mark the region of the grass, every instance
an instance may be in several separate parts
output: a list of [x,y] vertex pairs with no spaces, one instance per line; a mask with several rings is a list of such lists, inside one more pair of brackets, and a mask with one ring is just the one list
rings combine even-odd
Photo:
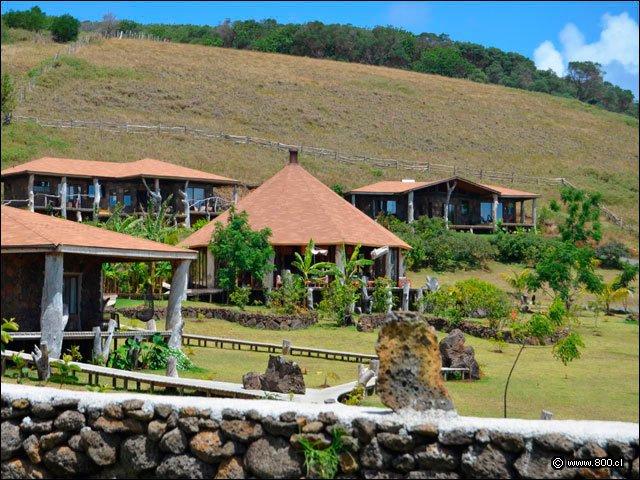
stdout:
[[[580,187],[603,192],[603,202],[630,223],[637,224],[638,187],[638,125],[625,117],[561,98],[502,87],[394,69],[273,54],[190,45],[115,39],[85,46],[76,53],[73,61],[82,63],[82,75],[69,68],[53,69],[16,113],[48,117],[125,121],[144,124],[184,125],[229,133],[254,135],[295,144],[319,146],[385,158],[398,158],[554,177],[565,176]],[[123,136],[92,132],[40,130],[68,147],[42,145],[38,151],[19,151],[24,136],[33,136],[35,126],[15,125],[3,129],[3,148],[15,153],[3,158],[2,168],[46,155],[125,162],[151,156],[255,183],[265,181],[284,165],[286,155],[256,147],[174,136]],[[384,179],[413,178],[427,180],[425,173],[385,169],[381,178],[377,169],[366,165],[344,165],[301,155],[304,166],[328,185],[341,184],[349,189]],[[50,45],[20,42],[2,47],[2,68],[26,73],[51,55]],[[544,194],[543,204],[558,196],[558,188],[516,184],[507,186]],[[15,138],[5,138],[5,130],[15,131]]]
[[[580,317],[582,325],[575,329],[582,335],[586,346],[580,359],[566,367],[553,358],[550,347],[527,347],[522,354],[510,383],[508,402],[509,417],[537,419],[542,409],[553,411],[553,419],[582,419],[639,422],[638,322],[625,322],[624,317],[617,314],[605,322],[599,320],[599,335],[594,334],[592,316]],[[285,337],[295,345],[374,353],[378,332],[357,332],[354,327],[342,328],[323,322],[304,330],[286,332],[251,329],[221,320],[209,319],[198,321],[187,319],[184,332],[266,342],[281,343]],[[494,346],[490,342],[466,335],[466,345],[472,345],[485,378],[475,382],[447,381],[446,385],[459,414],[467,416],[502,417],[502,398],[505,381],[519,347],[515,345],[508,345],[502,354],[494,353]],[[200,378],[239,383],[243,374],[249,371],[264,372],[269,354],[261,352],[192,347],[190,355],[199,369],[181,373],[182,377]],[[291,358],[309,372],[305,377],[306,387],[317,388],[324,382],[326,371],[334,372],[341,378],[337,381],[330,378],[330,385],[352,381],[357,377],[357,364],[295,356]],[[378,396],[367,398],[367,405],[380,406]],[[64,386],[65,389],[85,389],[84,385]],[[3,382],[16,382],[13,378],[3,377]],[[437,332],[439,340],[446,335],[441,332]],[[86,376],[81,376],[80,383],[86,382]],[[163,322],[158,322],[158,328],[163,329]]]

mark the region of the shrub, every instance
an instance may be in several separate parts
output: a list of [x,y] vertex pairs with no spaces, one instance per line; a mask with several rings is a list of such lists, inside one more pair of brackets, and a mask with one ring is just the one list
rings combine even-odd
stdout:
[[558,240],[548,239],[532,233],[523,232],[507,233],[501,232],[491,238],[490,242],[496,250],[495,258],[499,261],[505,263],[518,263],[533,264]]
[[245,310],[245,306],[249,303],[249,299],[251,290],[249,287],[236,287],[234,291],[230,294],[229,298],[232,303],[240,308],[240,310]]
[[77,19],[68,14],[64,14],[56,18],[51,25],[51,30],[54,40],[61,43],[77,39],[80,23]]
[[603,266],[622,269],[623,267],[623,262],[621,261],[621,257],[631,257],[631,251],[625,245],[620,242],[614,240],[596,248],[594,252],[596,258],[600,260]]
[[388,300],[390,296],[392,305],[393,307],[397,301],[391,294],[391,290],[394,286],[394,282],[386,277],[377,277],[374,282],[374,289],[372,303],[372,312],[377,313],[385,313],[388,308]]
[[460,312],[461,316],[465,316],[468,318],[475,314],[480,310],[484,310],[492,328],[496,328],[501,327],[501,320],[505,319],[509,311],[509,301],[505,292],[490,283],[474,279],[469,279],[456,282],[455,287],[452,292],[455,302],[455,308]]
[[306,293],[305,283],[301,276],[296,274],[286,274],[282,281],[282,286],[270,292],[270,299],[273,306],[277,309],[286,314],[292,314],[301,309],[304,305]]
[[337,278],[327,288],[323,290],[323,297],[318,306],[318,310],[326,314],[330,319],[334,320],[339,326],[343,325],[345,319],[349,313],[349,309],[352,303],[356,301],[359,297],[356,285],[349,283],[341,284]]
[[6,125],[10,123],[16,105],[16,101],[13,83],[8,72],[3,72],[1,78],[1,107],[2,125]]

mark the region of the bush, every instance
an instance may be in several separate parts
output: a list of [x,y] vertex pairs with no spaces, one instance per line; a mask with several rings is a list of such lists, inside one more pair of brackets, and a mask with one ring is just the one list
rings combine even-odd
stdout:
[[623,262],[621,261],[621,257],[631,257],[631,251],[622,243],[614,240],[607,243],[596,248],[594,252],[596,258],[600,260],[602,265],[604,266],[621,269],[623,268]]
[[249,300],[251,289],[248,287],[236,287],[234,291],[230,294],[229,298],[232,303],[237,306],[244,311],[245,307],[249,302]]
[[318,306],[318,310],[326,314],[330,319],[335,321],[338,326],[342,326],[349,311],[351,304],[359,298],[356,285],[350,282],[346,283],[343,286],[337,278],[327,288],[323,290],[323,297]]
[[394,286],[394,282],[386,277],[377,277],[374,282],[374,289],[372,303],[372,312],[377,313],[385,313],[388,308],[388,300],[390,296],[392,305],[393,307],[397,301],[391,294],[391,290]]
[[496,251],[495,258],[499,261],[505,263],[522,263],[530,265],[535,264],[544,254],[557,240],[545,238],[532,233],[522,232],[507,233],[501,232],[491,238],[490,242]]
[[455,287],[451,292],[451,296],[455,299],[454,306],[462,316],[469,318],[479,313],[479,310],[484,310],[492,328],[497,328],[502,326],[501,321],[507,317],[510,305],[506,292],[487,282],[481,281],[477,279],[470,279],[456,282]]
[[306,290],[305,283],[300,275],[294,274],[286,274],[282,281],[282,285],[277,289],[271,291],[270,296],[270,301],[275,308],[286,314],[292,314],[301,309],[304,305],[306,294]]
[[1,109],[2,125],[6,125],[10,123],[16,105],[16,101],[13,83],[8,72],[3,72],[1,78]]
[[77,39],[80,23],[77,19],[68,14],[64,14],[56,18],[51,25],[51,30],[54,40],[61,43]]

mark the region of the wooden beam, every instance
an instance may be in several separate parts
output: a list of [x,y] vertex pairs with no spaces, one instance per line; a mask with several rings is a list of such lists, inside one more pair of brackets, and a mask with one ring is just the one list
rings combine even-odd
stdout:
[[61,214],[64,219],[68,218],[67,217],[67,178],[68,177],[64,176],[61,178],[60,189]]
[[[207,273],[206,274],[207,288],[215,288],[215,274],[216,276],[215,267],[215,257],[208,246],[204,248],[206,248],[206,269]],[[272,271],[270,275],[273,275]]]
[[449,209],[449,205],[451,196],[457,184],[457,180],[456,182],[455,180],[451,186],[449,182],[446,183],[447,193],[447,195],[445,205],[445,210],[444,215],[446,227],[447,231],[449,228],[449,221],[448,217]]
[[167,311],[166,326],[166,330],[173,330],[174,327],[182,322],[181,312],[182,302],[186,299],[187,281],[191,260],[182,260],[178,262],[172,262],[172,267],[173,273]]
[[188,188],[189,180],[185,181],[184,191],[177,189],[180,195],[185,206],[184,208],[185,220],[184,224],[186,228],[190,228],[190,211],[188,199]]
[[93,220],[96,221],[98,220],[99,211],[101,198],[101,194],[100,190],[101,186],[97,177],[93,177],[94,195],[94,205]]
[[34,196],[34,174],[30,174],[29,176],[28,183],[28,201],[29,211],[34,212],[35,205]]
[[536,199],[534,198],[533,200],[532,211],[533,225],[534,233],[537,233],[537,218],[536,203]]
[[414,192],[410,191],[408,195],[408,223],[413,223],[414,219]]
[[238,187],[236,183],[234,186],[233,201],[233,203],[236,204],[238,203]]
[[525,223],[525,207],[524,200],[521,200],[520,205],[520,223]]
[[[275,287],[274,280],[274,270],[272,269],[267,271],[264,275],[263,286],[266,289],[272,289]],[[269,258],[268,265],[273,266],[275,265],[275,252]]]
[[47,253],[45,256],[45,265],[44,280],[42,292],[40,321],[41,339],[41,344],[45,343],[48,345],[50,357],[59,359],[61,354],[62,349],[63,333],[68,320],[68,311],[65,316],[63,301],[63,254],[57,253]]
[[498,195],[493,193],[492,198],[493,196],[492,211],[492,229],[494,233],[496,232],[497,228],[497,215],[498,199]]

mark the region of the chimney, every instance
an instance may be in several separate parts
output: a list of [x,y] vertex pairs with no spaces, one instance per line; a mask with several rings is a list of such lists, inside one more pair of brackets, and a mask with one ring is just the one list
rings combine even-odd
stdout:
[[290,150],[289,148],[290,160],[290,164],[298,164],[298,149],[296,148],[291,148]]

